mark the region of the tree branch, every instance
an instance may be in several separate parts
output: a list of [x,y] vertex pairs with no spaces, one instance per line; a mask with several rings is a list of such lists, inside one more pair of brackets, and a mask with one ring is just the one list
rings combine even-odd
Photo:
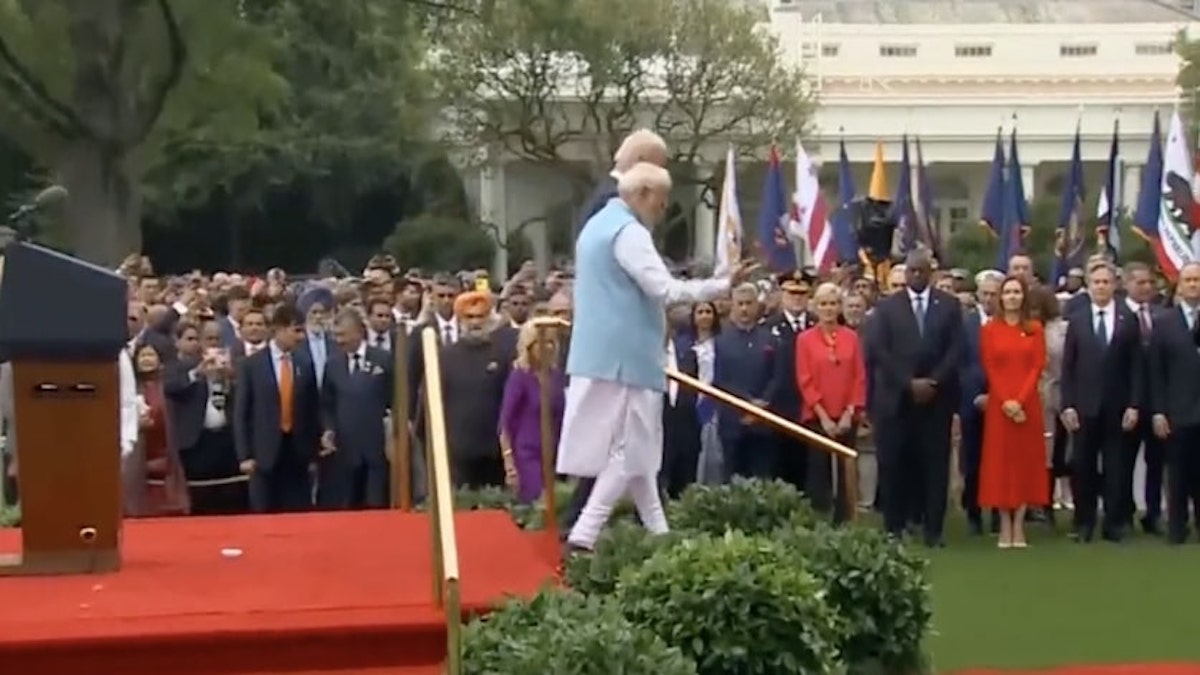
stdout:
[[168,41],[169,64],[163,77],[157,84],[153,85],[147,96],[136,104],[133,114],[136,120],[123,139],[134,146],[144,140],[162,113],[168,95],[180,81],[187,56],[187,51],[177,19],[171,6],[169,0],[156,0],[164,25]]
[[26,104],[25,109],[34,116],[36,121],[46,126],[53,132],[66,138],[78,136],[93,137],[94,133],[73,109],[55,98],[48,89],[15,54],[5,39],[0,35],[0,60],[9,72],[11,83],[23,91],[27,98],[42,106],[45,110],[37,111]]

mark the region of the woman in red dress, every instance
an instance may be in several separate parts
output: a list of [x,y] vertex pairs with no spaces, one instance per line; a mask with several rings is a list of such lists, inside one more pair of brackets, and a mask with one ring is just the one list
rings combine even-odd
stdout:
[[1024,516],[1027,506],[1047,504],[1049,493],[1043,434],[1043,409],[1038,390],[1039,379],[1046,362],[1046,345],[1041,324],[1029,318],[1028,288],[1020,278],[1010,277],[1003,282],[1000,292],[1000,318],[987,323],[982,329],[980,339],[981,359],[987,382],[987,399],[984,415],[984,430],[978,498],[981,507],[997,509],[1000,513],[999,548],[1025,548]]

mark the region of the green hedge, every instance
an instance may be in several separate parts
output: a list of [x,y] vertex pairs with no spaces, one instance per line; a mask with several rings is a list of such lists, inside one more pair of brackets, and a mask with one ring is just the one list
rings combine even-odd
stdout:
[[21,514],[19,506],[11,506],[0,504],[0,527],[18,527],[21,522]]
[[621,520],[607,527],[598,540],[593,554],[569,556],[565,561],[563,582],[570,588],[588,595],[606,595],[615,592],[620,576],[627,570],[637,568],[657,552],[681,541],[684,535],[678,530],[665,535],[653,535],[642,526],[630,520]]
[[699,535],[657,552],[638,568],[623,573],[616,592],[623,612],[635,624],[653,631],[667,643],[678,647],[696,662],[699,675],[757,674],[766,675],[818,675],[838,672],[842,663],[837,646],[842,642],[842,624],[825,600],[826,591],[819,580],[786,547],[766,538],[730,532],[721,538]]
[[820,580],[827,594],[826,600],[846,627],[840,647],[845,661],[859,669],[889,673],[910,673],[920,671],[923,664],[922,644],[932,621],[930,590],[926,575],[927,562],[878,529],[862,527],[835,528],[824,527],[813,530],[787,528],[776,533],[776,538],[796,560]]
[[473,620],[465,629],[463,672],[468,675],[696,675],[696,666],[679,649],[669,646],[651,631],[637,627],[626,618],[619,607],[609,599],[583,596],[569,591],[546,590],[528,601],[513,601],[480,619]]
[[728,485],[711,486],[695,484],[687,488],[678,500],[668,505],[668,521],[673,528],[689,532],[701,532],[719,536],[730,530],[751,534],[769,534],[787,525],[810,526],[817,524],[821,520],[798,490],[790,484],[779,480],[768,481],[736,478]]

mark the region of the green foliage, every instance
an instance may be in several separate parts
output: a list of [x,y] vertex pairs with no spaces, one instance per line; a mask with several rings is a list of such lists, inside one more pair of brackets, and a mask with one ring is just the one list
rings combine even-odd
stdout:
[[485,229],[465,219],[424,214],[413,217],[398,224],[396,230],[384,243],[384,249],[392,253],[402,269],[417,266],[433,270],[452,270],[482,268],[490,268],[496,249],[495,239]]
[[679,500],[668,505],[668,521],[679,530],[702,532],[719,536],[729,529],[751,534],[769,534],[786,525],[815,524],[819,518],[798,490],[790,484],[779,480],[763,481],[752,479],[734,478],[730,484],[717,486],[695,484],[687,488]]
[[598,597],[587,597],[571,592],[544,590],[529,601],[512,601],[481,619],[472,620],[464,632],[463,672],[467,675],[515,675],[520,674],[589,675],[694,675],[697,669],[678,649],[669,647],[651,631],[634,626],[613,603]]
[[21,511],[19,506],[11,506],[4,504],[0,504],[0,528],[5,527],[19,527],[21,523]]
[[[1040,274],[1048,276],[1053,268],[1056,232],[1061,210],[1061,195],[1048,192],[1035,198],[1030,204],[1031,228],[1026,237],[1024,247],[1033,257],[1035,268]],[[949,240],[947,248],[948,261],[942,261],[944,267],[962,267],[973,270],[993,269],[998,267],[999,240],[986,227],[967,225],[954,234]],[[1147,243],[1133,231],[1130,220],[1124,217],[1120,223],[1122,253],[1120,262],[1139,261],[1154,264],[1154,255]],[[1081,230],[1086,238],[1085,250],[1095,249],[1095,238],[1091,225],[1084,225]],[[1084,214],[1096,212],[1095,196],[1081,206],[1080,212]]]
[[923,640],[930,628],[932,609],[925,562],[886,534],[874,528],[857,527],[839,528],[820,527],[815,529],[786,529],[778,531],[777,538],[824,586],[827,601],[842,622],[845,630],[839,648],[846,662],[859,668],[875,663],[888,673],[911,673],[921,668]]
[[587,595],[607,595],[613,593],[622,574],[627,570],[637,568],[658,551],[676,544],[683,538],[683,534],[677,530],[664,535],[652,534],[639,524],[630,520],[619,520],[611,524],[601,535],[592,554],[570,556],[565,563],[564,581],[568,587]]
[[[698,161],[704,151],[731,141],[745,154],[761,154],[771,141],[801,135],[810,121],[814,102],[804,73],[784,58],[776,37],[761,27],[762,11],[752,3],[732,3],[725,0],[495,0],[491,21],[461,21],[439,32],[440,49],[431,66],[444,105],[442,133],[456,147],[486,148],[547,168],[567,181],[577,202],[609,166],[620,139],[635,127],[648,126],[669,140],[672,167],[706,167],[702,176],[673,171],[679,184],[713,181],[712,162]],[[695,196],[681,190],[682,210],[690,214]]]
[[768,539],[731,532],[720,538],[701,535],[659,551],[637,569],[629,570],[622,577],[616,591],[625,613],[635,624],[651,630],[695,660],[699,675],[786,675],[797,674],[816,675],[839,672],[840,622],[825,601],[826,593],[819,582],[787,548]]

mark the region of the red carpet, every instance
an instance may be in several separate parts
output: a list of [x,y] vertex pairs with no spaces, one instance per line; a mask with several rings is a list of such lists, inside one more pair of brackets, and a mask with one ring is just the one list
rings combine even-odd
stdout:
[[[0,579],[0,663],[4,672],[67,675],[102,666],[103,672],[136,675],[167,672],[178,675],[327,672],[337,673],[412,672],[398,667],[438,664],[445,654],[444,617],[432,604],[431,534],[427,515],[379,511],[368,512],[131,521],[125,524],[124,569],[114,575]],[[464,610],[482,612],[507,595],[529,595],[553,579],[554,568],[537,542],[518,529],[503,511],[456,513]],[[19,547],[19,532],[0,529],[0,551],[13,552]],[[224,548],[243,549],[241,557],[223,557]]]
[[1056,668],[1033,670],[976,670],[960,671],[955,675],[1200,675],[1200,663],[1190,664],[1169,663],[1155,664],[1146,664],[1065,666]]

